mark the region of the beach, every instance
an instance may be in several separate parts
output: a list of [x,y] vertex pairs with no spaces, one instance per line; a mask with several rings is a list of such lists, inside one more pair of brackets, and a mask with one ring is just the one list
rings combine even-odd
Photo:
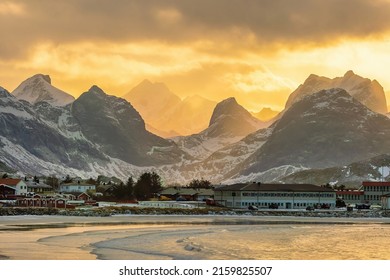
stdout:
[[131,260],[166,259],[294,259],[355,259],[388,260],[390,256],[386,249],[390,244],[390,218],[351,218],[272,216],[215,216],[211,215],[197,216],[167,215],[118,215],[109,217],[36,216],[0,216],[0,258],[16,260],[84,260],[103,259],[116,260],[127,259]]

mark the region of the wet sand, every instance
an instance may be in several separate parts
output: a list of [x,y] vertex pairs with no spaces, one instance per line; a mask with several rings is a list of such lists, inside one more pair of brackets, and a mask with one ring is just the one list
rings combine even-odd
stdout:
[[[286,249],[293,244],[301,244],[302,234],[305,225],[317,225],[322,227],[312,228],[313,236],[319,236],[321,232],[326,231],[332,232],[333,224],[350,233],[349,227],[353,226],[364,234],[371,233],[370,228],[377,228],[376,232],[386,230],[386,235],[378,237],[378,240],[388,236],[387,230],[390,226],[390,218],[336,218],[240,216],[138,216],[130,215],[128,216],[96,217],[42,216],[12,216],[0,217],[0,259],[33,260],[31,259],[48,260],[58,259],[63,260],[120,259],[203,259],[209,258],[224,259],[233,259],[245,257],[245,251],[251,250],[256,244],[256,235],[264,234],[270,241],[274,235],[286,242]],[[241,232],[246,234],[254,240],[248,240],[249,248],[233,239],[234,247],[242,251],[222,250],[212,241],[223,237],[230,242],[232,238],[239,236]],[[284,240],[289,233],[296,234],[295,240]],[[368,255],[369,258],[387,258],[387,255]],[[271,252],[260,251],[262,254]],[[273,242],[279,242],[276,238]]]

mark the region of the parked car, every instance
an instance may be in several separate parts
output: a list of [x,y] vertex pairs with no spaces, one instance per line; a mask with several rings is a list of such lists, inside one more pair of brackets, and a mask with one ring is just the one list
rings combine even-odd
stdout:
[[315,210],[314,206],[310,205],[306,207],[306,210],[309,211],[314,211]]
[[276,203],[272,203],[269,205],[269,209],[278,209],[278,205]]
[[364,203],[362,204],[356,204],[356,209],[370,209],[371,205],[369,204]]
[[250,210],[258,210],[258,208],[257,207],[253,205],[249,205],[248,208]]
[[330,209],[330,205],[328,204],[323,203],[321,206],[321,209]]

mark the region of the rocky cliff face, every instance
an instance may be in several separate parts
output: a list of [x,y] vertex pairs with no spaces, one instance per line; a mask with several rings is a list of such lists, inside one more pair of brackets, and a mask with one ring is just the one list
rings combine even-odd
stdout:
[[179,161],[183,154],[172,141],[166,140],[151,133],[145,129],[145,124],[139,113],[124,99],[105,94],[100,88],[93,86],[89,91],[82,94],[72,105],[72,114],[80,125],[82,133],[88,140],[97,145],[107,154],[111,156],[139,166],[167,164]]
[[155,166],[180,162],[186,155],[171,141],[166,140],[152,134],[145,130],[145,125],[141,117],[128,102],[120,98],[108,95],[95,86],[82,95],[73,103],[63,107],[53,106],[45,101],[37,102],[33,105],[26,101],[17,99],[4,89],[0,88],[0,160],[11,168],[24,172],[34,174],[76,174],[82,176],[94,176],[100,174],[115,175],[122,177],[139,172],[142,166]]
[[254,132],[261,128],[265,127],[266,123],[262,122],[251,115],[248,111],[238,104],[235,98],[229,98],[218,103],[214,110],[210,120],[209,127],[201,132],[190,136],[180,137],[173,139],[178,145],[182,149],[193,156],[198,159],[204,159],[206,158],[216,151],[240,140],[249,134]]
[[[11,167],[18,170],[40,174],[44,173],[48,169],[50,164],[78,169],[88,169],[90,162],[102,162],[107,161],[106,157],[80,134],[75,134],[71,131],[66,135],[63,130],[55,129],[60,126],[59,121],[61,116],[69,114],[69,108],[61,107],[53,107],[49,104],[45,102],[38,103],[34,106],[23,100],[19,100],[11,95],[7,91],[2,91],[0,98],[0,146],[2,146],[0,153],[1,160]],[[48,119],[50,114],[52,118]]]
[[302,166],[308,168],[320,168],[338,166],[368,158],[390,151],[390,122],[388,118],[372,111],[358,101],[342,89],[332,89],[321,91],[305,97],[293,104],[273,126],[273,132],[264,145],[258,150],[245,162],[246,166],[240,173],[245,174],[260,172],[283,165]]
[[313,74],[308,77],[305,82],[296,89],[289,97],[286,103],[286,109],[290,108],[294,103],[300,100],[304,97],[324,89],[341,88],[347,91],[350,95],[373,111],[383,114],[387,114],[387,105],[384,91],[381,85],[375,80],[371,80],[357,75],[352,71],[347,71],[343,77],[339,77],[332,79],[325,77],[321,77]]

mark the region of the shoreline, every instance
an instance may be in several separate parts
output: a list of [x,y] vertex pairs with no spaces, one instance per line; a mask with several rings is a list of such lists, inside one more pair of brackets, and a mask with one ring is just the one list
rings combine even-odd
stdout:
[[[320,232],[324,229],[333,228],[333,225],[353,231],[356,228],[365,229],[390,226],[390,218],[346,218],[322,217],[270,216],[176,215],[115,215],[107,217],[49,216],[40,216],[28,215],[24,216],[6,216],[0,217],[0,237],[3,241],[0,251],[0,260],[65,259],[73,260],[116,259],[128,258],[135,259],[175,259],[176,253],[180,252],[179,259],[195,258],[204,251],[192,240],[200,236],[199,232],[209,233],[226,234],[222,229],[241,229],[256,228],[273,229],[279,234],[278,229],[304,229],[312,224]],[[163,251],[150,251],[136,245],[144,242],[155,245],[155,240],[160,240],[157,247]],[[130,246],[124,252],[122,246]],[[26,254],[25,249],[27,245],[30,251]],[[153,239],[149,239],[153,236],[157,237]]]
[[28,215],[6,216],[0,216],[0,232],[5,231],[27,231],[39,229],[61,228],[80,227],[107,226],[144,225],[242,225],[262,225],[313,224],[322,224],[326,225],[333,224],[347,225],[360,224],[390,224],[390,218],[384,217],[380,218],[374,217],[335,217],[291,216],[269,216],[219,215],[129,215],[114,215],[106,217],[45,215]]

